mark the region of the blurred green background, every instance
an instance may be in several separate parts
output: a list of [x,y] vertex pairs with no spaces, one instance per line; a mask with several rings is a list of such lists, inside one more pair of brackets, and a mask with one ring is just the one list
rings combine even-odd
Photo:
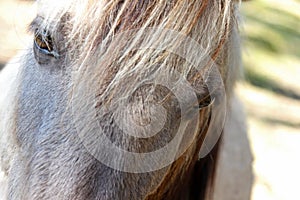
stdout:
[[[299,185],[300,177],[300,160],[299,156],[300,150],[300,0],[251,0],[242,3],[242,22],[240,26],[242,38],[244,69],[245,74],[244,79],[237,84],[237,93],[244,103],[248,118],[248,136],[251,146],[254,160],[253,165],[254,178],[252,193],[252,200],[264,200],[273,199],[277,200],[298,199],[300,195]],[[11,0],[0,0],[0,69],[20,49],[24,48],[29,36],[25,32],[26,26],[34,15],[35,9],[31,1]]]
[[300,174],[300,159],[299,155],[300,151],[300,39],[300,0],[252,0],[242,4],[243,23],[241,26],[241,30],[243,37],[243,59],[245,75],[245,80],[238,84],[237,91],[240,97],[244,102],[248,116],[249,138],[254,158],[253,169],[255,177],[252,192],[252,199],[258,200],[279,199],[277,200],[298,199],[300,196],[299,186]]

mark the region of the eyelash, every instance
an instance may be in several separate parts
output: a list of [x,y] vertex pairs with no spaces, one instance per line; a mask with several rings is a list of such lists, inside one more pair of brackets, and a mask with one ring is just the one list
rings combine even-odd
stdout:
[[41,53],[50,56],[58,58],[57,57],[59,56],[57,52],[54,51],[54,48],[53,41],[50,34],[45,31],[42,33],[37,30],[35,32],[34,42],[35,48],[37,48]]

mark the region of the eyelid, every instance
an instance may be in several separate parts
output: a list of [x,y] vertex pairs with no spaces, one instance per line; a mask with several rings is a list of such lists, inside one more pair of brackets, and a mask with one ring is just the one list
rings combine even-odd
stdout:
[[54,58],[59,58],[60,56],[56,51],[52,50],[53,51],[48,51],[44,49],[43,49],[36,44],[36,42],[34,42],[36,47],[37,49],[38,47],[38,50],[42,52],[42,53],[46,55],[56,57]]
[[35,34],[36,30],[39,30],[44,19],[43,17],[38,15],[39,16],[36,16],[34,20],[28,25],[27,30],[29,33]]

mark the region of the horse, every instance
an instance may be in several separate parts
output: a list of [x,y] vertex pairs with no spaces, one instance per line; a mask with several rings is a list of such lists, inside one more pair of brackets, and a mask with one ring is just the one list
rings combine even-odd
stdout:
[[[28,48],[22,52],[3,69],[0,76],[1,95],[0,100],[0,142],[1,168],[6,178],[5,198],[14,200],[21,199],[97,199],[101,200],[124,199],[248,199],[250,195],[249,176],[251,161],[249,150],[245,153],[235,150],[234,143],[247,136],[243,112],[234,93],[234,85],[239,76],[241,63],[238,25],[239,21],[239,2],[232,0],[179,0],[137,0],[102,0],[69,0],[61,1],[39,0],[37,15],[28,28],[34,37]],[[230,171],[231,175],[246,185],[246,189],[237,189],[242,185],[227,184],[222,163],[226,161],[240,163],[239,168]],[[245,159],[242,163],[240,157],[245,154]]]

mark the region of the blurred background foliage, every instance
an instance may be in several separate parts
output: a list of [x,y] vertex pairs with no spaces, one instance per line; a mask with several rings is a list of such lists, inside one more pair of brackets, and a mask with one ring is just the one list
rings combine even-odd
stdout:
[[[253,156],[253,170],[255,178],[253,185],[252,200],[266,200],[271,199],[280,200],[299,199],[300,161],[299,155],[300,141],[300,0],[251,0],[242,3],[242,22],[240,26],[242,38],[244,71],[244,79],[237,84],[237,93],[244,103],[248,119],[248,137],[251,145]],[[26,33],[26,26],[35,14],[35,9],[31,1],[19,0],[0,0],[0,69],[19,50],[25,48],[29,37]]]
[[248,117],[248,124],[249,130],[248,135],[252,149],[254,159],[253,168],[255,178],[252,191],[252,199],[258,200],[262,199],[266,200],[270,199],[275,200],[298,199],[300,196],[299,186],[300,175],[299,171],[300,167],[300,159],[299,155],[300,147],[300,0],[253,0],[242,3],[242,8],[243,24],[241,28],[243,44],[243,59],[245,78],[242,82],[237,85],[237,93],[244,103]]
[[243,5],[243,13],[245,17],[244,25],[245,33],[245,49],[244,60],[246,80],[258,87],[264,88],[291,98],[300,99],[300,93],[295,83],[299,82],[299,77],[295,76],[299,72],[300,54],[300,12],[299,1],[278,1],[274,0],[270,1],[264,0],[254,0]]

